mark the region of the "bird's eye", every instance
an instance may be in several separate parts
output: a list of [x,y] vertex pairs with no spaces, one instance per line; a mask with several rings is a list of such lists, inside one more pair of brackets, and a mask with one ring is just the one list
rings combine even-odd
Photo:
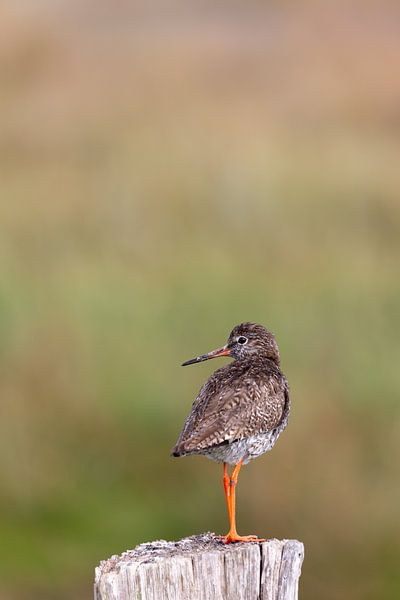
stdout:
[[248,340],[246,337],[242,336],[240,336],[237,340],[238,343],[242,345],[246,344]]

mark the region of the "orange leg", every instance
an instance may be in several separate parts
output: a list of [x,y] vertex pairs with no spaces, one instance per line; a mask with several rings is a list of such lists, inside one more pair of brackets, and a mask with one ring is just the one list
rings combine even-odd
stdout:
[[225,544],[237,542],[266,541],[263,539],[259,539],[256,535],[242,536],[237,533],[236,526],[236,488],[238,477],[243,462],[243,458],[235,467],[230,478],[227,473],[226,465],[224,462],[224,486],[228,509],[230,524],[230,528],[228,534],[222,538]]
[[231,490],[230,485],[231,479],[228,474],[227,471],[227,466],[225,462],[223,465],[224,472],[223,479],[224,488],[228,510],[229,518],[230,522],[232,517],[231,508],[231,498],[230,500]]

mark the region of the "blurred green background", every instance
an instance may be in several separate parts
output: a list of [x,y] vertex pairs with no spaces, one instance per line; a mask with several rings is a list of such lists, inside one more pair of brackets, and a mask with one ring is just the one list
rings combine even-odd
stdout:
[[181,361],[223,344],[233,325],[246,320],[261,322],[275,332],[292,392],[291,424],[271,453],[250,464],[241,474],[238,503],[239,532],[301,539],[307,548],[300,590],[302,599],[391,599],[400,597],[399,453],[400,327],[400,9],[397,2],[256,2],[146,3],[45,1],[2,4],[0,24],[0,267],[0,600],[90,599],[95,565],[102,559],[153,538],[172,539],[208,530],[226,533],[227,521],[220,466],[200,457],[175,460],[168,456],[199,387],[219,362],[181,369]]

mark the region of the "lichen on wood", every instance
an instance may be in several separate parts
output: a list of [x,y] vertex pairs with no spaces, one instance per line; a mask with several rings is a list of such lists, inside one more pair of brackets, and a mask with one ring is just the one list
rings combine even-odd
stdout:
[[211,533],[201,535],[188,537],[176,542],[169,542],[162,540],[143,544],[118,556],[114,556],[104,561],[96,569],[95,588],[95,600],[298,600],[298,585],[304,553],[303,544],[295,540],[269,540],[265,542],[224,545],[219,537]]

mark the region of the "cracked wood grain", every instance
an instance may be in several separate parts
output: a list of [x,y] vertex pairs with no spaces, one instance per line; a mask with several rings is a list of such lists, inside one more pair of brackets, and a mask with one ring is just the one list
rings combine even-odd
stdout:
[[95,585],[95,600],[297,600],[299,580],[304,553],[303,544],[295,540],[271,540],[261,543],[253,543],[224,545],[215,534],[208,533],[183,539],[177,542],[158,541],[139,545],[135,549],[101,562],[100,566],[96,568]]

